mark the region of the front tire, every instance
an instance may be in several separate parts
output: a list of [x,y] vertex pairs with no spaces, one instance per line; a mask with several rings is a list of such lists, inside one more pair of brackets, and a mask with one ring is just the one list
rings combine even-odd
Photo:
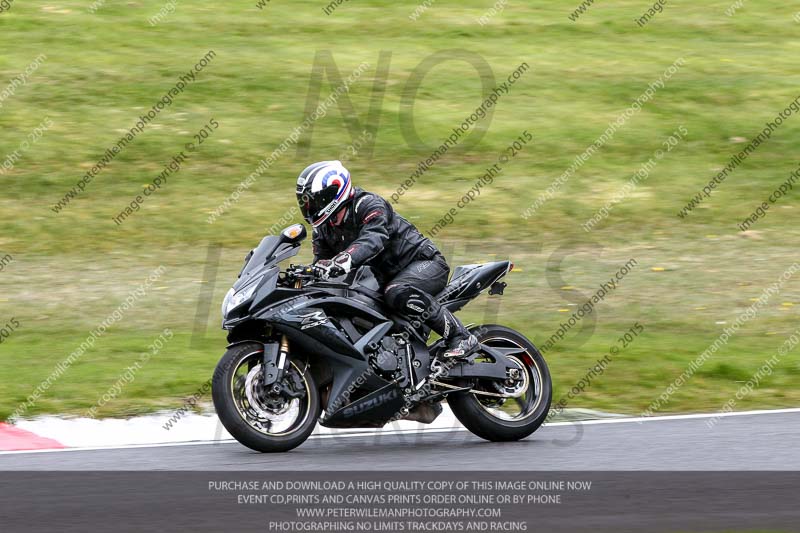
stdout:
[[320,398],[315,381],[306,364],[290,356],[282,383],[292,395],[303,395],[298,398],[284,395],[270,394],[260,386],[260,369],[263,362],[263,345],[256,343],[246,343],[231,347],[217,364],[212,383],[212,396],[217,415],[225,428],[238,442],[256,451],[267,453],[286,452],[302,444],[313,431],[320,413]]
[[[543,357],[536,347],[526,337],[507,327],[496,325],[488,325],[472,330],[481,342],[491,347],[504,348],[513,352],[513,348],[519,348],[518,353],[506,356],[518,363],[528,375],[522,375],[526,389],[520,398],[503,400],[490,396],[478,395],[472,392],[449,394],[447,401],[456,417],[469,431],[485,440],[499,442],[520,440],[530,435],[540,427],[548,415],[552,396],[552,385],[548,367]],[[485,380],[480,380],[472,390],[479,391],[498,392],[497,386]],[[519,408],[520,413],[515,416],[513,412],[515,407]]]

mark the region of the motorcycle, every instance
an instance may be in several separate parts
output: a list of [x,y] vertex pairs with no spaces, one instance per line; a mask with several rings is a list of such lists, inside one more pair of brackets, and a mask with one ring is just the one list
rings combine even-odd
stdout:
[[[291,225],[278,235],[266,236],[247,256],[237,280],[222,302],[222,326],[227,332],[228,348],[216,367],[212,381],[213,402],[220,421],[231,435],[244,445],[259,452],[284,452],[301,445],[318,424],[331,428],[378,428],[397,420],[412,420],[431,424],[442,411],[441,402],[446,400],[458,420],[475,435],[490,441],[515,441],[534,433],[547,417],[551,401],[552,387],[548,366],[538,349],[523,335],[507,327],[494,324],[469,327],[480,342],[478,350],[466,358],[443,361],[436,356],[444,347],[441,339],[428,345],[430,330],[417,319],[390,312],[383,303],[380,286],[370,266],[363,266],[343,277],[331,280],[318,279],[312,266],[291,265],[283,272],[277,264],[296,255],[307,234],[303,224]],[[454,313],[488,288],[490,294],[502,294],[507,284],[499,280],[514,267],[510,260],[459,266],[436,301]]]

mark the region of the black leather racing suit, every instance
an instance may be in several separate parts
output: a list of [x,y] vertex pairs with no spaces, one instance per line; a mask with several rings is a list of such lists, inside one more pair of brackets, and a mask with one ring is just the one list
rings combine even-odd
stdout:
[[313,230],[313,246],[314,260],[330,259],[342,251],[350,254],[353,269],[366,264],[373,267],[384,289],[384,300],[389,307],[413,318],[417,318],[447,340],[467,335],[466,329],[450,312],[440,306],[434,296],[443,290],[448,280],[449,268],[443,256],[430,240],[424,237],[415,226],[394,211],[390,203],[378,195],[356,188],[354,198],[343,208],[348,210],[342,223],[334,227],[329,221]]

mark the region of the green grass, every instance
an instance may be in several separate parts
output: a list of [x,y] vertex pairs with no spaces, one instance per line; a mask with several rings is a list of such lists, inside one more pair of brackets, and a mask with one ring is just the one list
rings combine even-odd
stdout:
[[[155,28],[146,23],[165,4],[149,0],[133,3],[108,3],[90,15],[88,1],[45,4],[18,2],[0,16],[0,91],[41,52],[47,60],[0,108],[0,164],[45,117],[54,124],[1,179],[0,251],[15,258],[0,271],[0,324],[16,318],[22,326],[0,345],[0,418],[8,415],[160,263],[168,268],[161,281],[38,400],[29,413],[83,413],[166,326],[176,335],[100,413],[117,416],[178,405],[208,379],[224,345],[217,309],[246,252],[294,204],[294,177],[310,161],[336,157],[353,142],[337,105],[314,124],[312,137],[300,140],[307,154],[290,147],[214,225],[207,218],[303,120],[315,54],[329,50],[343,78],[366,61],[370,66],[348,93],[358,122],[366,124],[381,52],[390,57],[373,156],[360,153],[347,163],[358,186],[389,196],[431,150],[408,145],[403,134],[401,104],[409,78],[425,58],[445,49],[465,50],[486,59],[499,83],[524,61],[532,67],[499,102],[479,145],[449,151],[396,206],[424,231],[433,226],[525,129],[535,138],[436,239],[455,264],[510,256],[521,270],[511,274],[496,320],[519,329],[539,344],[631,256],[640,263],[598,307],[593,334],[571,332],[547,354],[559,398],[638,320],[646,329],[571,406],[637,413],[646,408],[798,256],[798,202],[790,192],[744,237],[735,227],[796,168],[800,118],[794,115],[685,220],[675,214],[716,172],[798,94],[796,22],[791,8],[762,0],[749,0],[732,18],[725,15],[729,0],[668,6],[643,29],[634,24],[646,6],[632,0],[596,3],[574,23],[566,17],[580,2],[513,2],[483,27],[477,22],[493,1],[437,1],[414,22],[408,18],[417,5],[375,0],[344,4],[328,17],[318,2],[275,0],[259,11],[253,2],[181,4]],[[798,326],[800,282],[793,278],[663,408],[667,411],[718,410]],[[430,70],[420,85],[414,109],[415,128],[426,144],[437,145],[480,103],[481,80],[472,65],[447,61]],[[196,80],[60,214],[49,210],[121,135],[210,49],[218,55]],[[520,214],[679,56],[687,62],[532,218]],[[111,220],[213,116],[221,125],[165,186],[119,228]],[[737,409],[798,405],[797,358],[789,354],[759,388],[735,405]],[[659,162],[648,178],[589,234],[581,227],[681,125],[688,137]],[[209,243],[225,244],[204,337],[192,341]],[[465,321],[482,322],[486,305],[479,301],[464,310]],[[331,93],[325,77],[321,97]]]

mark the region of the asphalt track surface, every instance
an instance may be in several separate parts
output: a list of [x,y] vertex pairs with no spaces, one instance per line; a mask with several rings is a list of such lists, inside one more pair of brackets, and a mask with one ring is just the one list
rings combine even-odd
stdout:
[[[0,470],[23,470],[0,474],[0,518],[2,531],[249,531],[343,531],[327,525],[313,526],[313,519],[298,518],[300,505],[242,505],[235,493],[210,489],[211,483],[233,480],[370,480],[385,482],[420,480],[448,481],[504,480],[591,480],[592,490],[566,493],[559,504],[502,505],[502,524],[478,523],[459,529],[440,519],[417,520],[415,528],[363,529],[374,531],[437,531],[423,528],[442,523],[450,531],[633,532],[800,531],[800,511],[797,496],[800,492],[800,410],[740,415],[719,418],[713,428],[708,427],[709,416],[667,417],[642,421],[609,420],[545,426],[523,442],[498,444],[485,442],[460,429],[403,434],[357,435],[314,438],[287,454],[257,454],[234,442],[45,452],[3,453],[0,457]],[[372,520],[357,518],[350,532]],[[503,524],[526,524],[524,529],[504,529]],[[433,488],[430,493],[444,495],[448,492]],[[384,489],[399,495],[405,489]]]
[[800,471],[800,409],[719,418],[711,429],[707,424],[713,415],[656,418],[641,422],[636,420],[609,420],[546,425],[525,440],[513,443],[488,443],[463,430],[430,431],[407,434],[354,435],[313,438],[288,454],[258,454],[234,442],[124,448],[0,454],[0,470],[97,470],[292,471],[406,471],[410,470],[465,471],[495,470],[512,471],[741,471]]

